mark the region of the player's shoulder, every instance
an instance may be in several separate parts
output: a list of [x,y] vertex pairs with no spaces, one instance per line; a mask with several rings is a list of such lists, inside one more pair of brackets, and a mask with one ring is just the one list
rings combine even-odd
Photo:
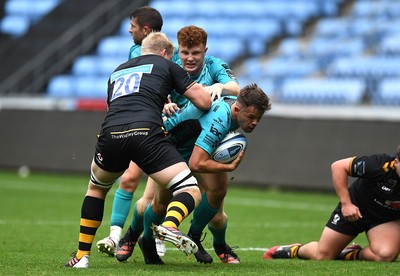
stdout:
[[352,160],[352,166],[355,171],[355,168],[362,167],[364,172],[365,169],[371,170],[379,170],[384,167],[389,165],[390,162],[394,160],[394,157],[387,154],[370,154],[372,155],[355,156]]
[[214,56],[206,55],[205,58],[205,64],[208,66],[220,66],[224,65],[229,67],[229,66],[226,62],[221,59]]
[[221,100],[216,100],[212,102],[212,105],[211,110],[213,110],[214,112],[223,113],[227,111],[225,110],[230,110],[232,103],[236,101],[236,97],[234,96],[225,96],[220,99]]
[[135,45],[131,46],[129,53],[129,58],[132,59],[136,57],[140,56],[141,52],[141,45],[133,44]]

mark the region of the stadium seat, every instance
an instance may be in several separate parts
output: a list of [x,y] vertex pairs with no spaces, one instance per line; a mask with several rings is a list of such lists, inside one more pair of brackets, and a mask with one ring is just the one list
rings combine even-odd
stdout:
[[41,18],[55,8],[61,1],[62,0],[35,0],[34,2],[30,1],[31,8],[30,8],[28,16],[34,22],[38,21]]
[[83,77],[75,77],[74,79],[76,87],[76,98],[94,99],[99,98],[106,99],[107,97],[107,84],[108,78],[106,77],[87,76]]
[[30,26],[30,22],[29,21],[26,17],[22,16],[12,15],[8,15],[1,19],[0,24],[0,28],[1,32],[9,35],[13,37],[18,37],[24,34],[28,30]]
[[9,34],[13,36],[21,36],[28,30],[31,25],[35,23],[46,14],[64,0],[37,0],[33,1],[27,0],[5,0],[4,11],[5,16],[3,19],[1,25],[1,32]]
[[118,35],[125,36],[130,35],[129,33],[130,23],[130,19],[129,17],[125,19],[120,23],[119,32],[118,30]]
[[96,61],[96,57],[94,56],[81,56],[76,59],[73,64],[71,70],[72,74],[77,75],[75,76],[88,75],[97,75],[98,73],[98,65]]
[[207,43],[208,47],[207,55],[215,56],[221,59],[230,64],[231,63],[237,58],[243,54],[243,50],[244,46],[243,42],[242,42],[236,38],[232,37],[233,38],[220,38],[212,39],[214,38],[209,38]]
[[129,50],[133,44],[133,43],[132,39],[128,36],[112,36],[102,39],[99,43],[97,49],[97,54],[101,56],[113,56],[115,57],[128,59],[128,56]]
[[99,76],[108,77],[117,67],[117,66],[126,61],[120,58],[111,56],[105,56],[105,57],[93,55],[82,56],[77,58],[72,66],[71,71],[73,75],[78,76]]
[[363,81],[359,80],[347,80],[325,79],[289,79],[283,82],[281,93],[278,96],[279,101],[285,103],[310,104],[319,104],[342,105],[353,105],[360,104],[365,91],[365,85]]
[[377,18],[391,18],[389,17],[395,18],[400,16],[400,3],[397,1],[380,1],[365,0],[361,1],[355,1],[352,12],[353,17]]
[[387,55],[394,56],[400,56],[400,30],[399,32],[391,35],[389,35],[383,38],[377,46],[376,52],[380,55],[387,56]]
[[319,37],[323,36],[324,37],[333,37],[344,36],[348,36],[348,31],[349,23],[348,19],[342,18],[323,18],[317,22],[315,29],[315,35]]
[[73,78],[69,75],[59,75],[54,77],[50,80],[50,81],[47,88],[47,93],[46,91],[47,96],[57,98],[68,98],[75,97],[75,84]]
[[29,19],[30,10],[32,9],[32,1],[26,0],[7,0],[6,2],[5,0],[4,11],[5,15],[16,16],[21,16],[25,17]]
[[393,58],[379,57],[371,57],[367,58],[361,57],[356,57],[352,58],[340,58],[336,60],[331,64],[327,70],[328,75],[332,76],[345,77],[372,77],[379,78],[396,77],[400,77],[400,57]]
[[386,79],[382,81],[381,81],[377,88],[377,92],[376,93],[372,95],[372,103],[376,105],[400,105],[400,79]]
[[270,60],[266,63],[265,68],[263,72],[263,76],[270,78],[277,78],[281,79],[288,78],[305,77],[311,74],[316,72],[319,68],[316,60],[314,59],[301,60],[301,59],[277,58],[275,58]]

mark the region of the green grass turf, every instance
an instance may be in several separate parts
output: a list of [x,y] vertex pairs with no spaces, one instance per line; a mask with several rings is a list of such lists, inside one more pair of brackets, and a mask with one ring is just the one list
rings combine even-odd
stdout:
[[[209,232],[203,243],[215,260],[213,264],[205,265],[197,263],[194,257],[189,258],[168,245],[167,255],[163,258],[167,265],[161,266],[145,265],[139,248],[135,248],[133,256],[125,263],[120,263],[115,259],[98,253],[95,246],[92,250],[90,268],[85,270],[69,269],[63,268],[63,264],[69,260],[69,254],[77,248],[81,202],[85,193],[88,180],[88,176],[32,173],[26,178],[19,177],[16,172],[0,171],[0,275],[41,275],[74,274],[97,275],[315,275],[400,275],[399,262],[391,263],[326,261],[284,260],[263,260],[262,255],[265,249],[274,245],[309,241],[318,239],[326,221],[337,202],[335,194],[295,192],[231,187],[225,203],[225,209],[229,217],[227,240],[231,246],[238,246],[237,252],[241,259],[241,265],[228,265],[220,263],[212,249],[212,238]],[[108,235],[111,207],[116,185],[114,186],[106,200],[106,209],[103,223],[97,233],[95,242]],[[363,246],[367,242],[363,234],[355,240]],[[187,231],[190,217],[181,226],[181,231]],[[135,200],[142,194],[143,184],[135,195]]]

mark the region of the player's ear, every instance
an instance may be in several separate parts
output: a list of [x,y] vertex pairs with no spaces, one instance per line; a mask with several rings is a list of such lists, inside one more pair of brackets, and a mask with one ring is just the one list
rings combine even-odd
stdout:
[[152,31],[152,30],[153,29],[148,26],[144,26],[143,28],[145,36],[149,35]]
[[235,114],[236,112],[237,114],[240,110],[240,108],[237,104],[237,101],[233,106]]

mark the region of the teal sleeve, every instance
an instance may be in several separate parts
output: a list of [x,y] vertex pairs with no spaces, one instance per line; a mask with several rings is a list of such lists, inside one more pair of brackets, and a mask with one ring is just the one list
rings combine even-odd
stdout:
[[195,145],[203,149],[211,156],[220,143],[230,130],[232,121],[231,110],[229,105],[223,101],[217,101],[219,102],[214,102],[212,108],[199,119],[202,129],[202,131],[196,141]]
[[206,56],[205,59],[205,63],[208,68],[210,74],[216,83],[220,83],[224,84],[233,81],[237,83],[239,83],[238,82],[235,75],[233,71],[227,63],[220,59],[212,56]]

